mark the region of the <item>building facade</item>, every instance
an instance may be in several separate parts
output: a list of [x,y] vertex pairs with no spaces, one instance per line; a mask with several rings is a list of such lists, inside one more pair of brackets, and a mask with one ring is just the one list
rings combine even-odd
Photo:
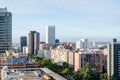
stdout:
[[7,50],[11,49],[12,43],[12,13],[7,11],[7,8],[0,8],[0,53],[5,53],[5,50]]
[[21,38],[20,36],[20,47],[22,53],[23,51],[23,47],[27,46],[27,37],[26,36],[22,36]]
[[68,54],[68,61],[69,67],[73,69],[74,68],[74,64],[75,56],[74,58],[75,52],[70,51]]
[[39,40],[40,36],[39,38],[40,34],[39,33],[35,31],[31,31],[28,35],[28,53],[33,55],[37,55],[38,53],[39,48],[39,44],[40,38]]
[[120,44],[115,42],[111,44],[109,44],[107,45],[107,49],[108,53],[107,58],[107,72],[108,78],[109,80],[113,79],[120,80]]
[[55,45],[55,26],[47,26],[46,29],[46,44],[51,44]]
[[77,41],[76,44],[76,48],[78,49],[87,50],[88,48],[88,39],[80,39],[80,41]]
[[76,71],[80,70],[80,69],[85,67],[87,63],[91,65],[90,66],[91,70],[95,71],[99,73],[101,73],[103,69],[103,64],[102,66],[103,61],[102,63],[103,59],[103,55],[101,51],[96,51],[92,52],[83,52],[75,53],[75,59],[74,70]]
[[23,53],[29,54],[28,53],[28,46],[24,46],[23,49]]

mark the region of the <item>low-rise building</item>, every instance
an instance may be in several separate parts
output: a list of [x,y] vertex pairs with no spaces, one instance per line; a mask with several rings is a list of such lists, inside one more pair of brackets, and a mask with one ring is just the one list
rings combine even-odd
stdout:
[[68,53],[69,55],[69,50],[65,49],[52,49],[51,52],[51,58],[52,62],[58,63],[58,65],[63,65],[63,61],[64,62],[68,63],[69,62],[68,59],[69,61]]

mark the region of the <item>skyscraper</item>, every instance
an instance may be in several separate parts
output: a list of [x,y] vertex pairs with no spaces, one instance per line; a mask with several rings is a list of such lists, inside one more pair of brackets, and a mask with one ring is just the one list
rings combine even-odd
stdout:
[[20,39],[20,44],[21,52],[23,52],[23,47],[27,46],[27,37],[25,36],[21,36]]
[[33,55],[37,55],[38,54],[39,46],[39,33],[35,31],[31,31],[28,35],[28,53]]
[[114,80],[112,79],[119,80],[120,80],[120,44],[116,42],[118,41],[115,39],[113,39],[113,43],[112,44],[108,44],[107,47],[108,54],[107,57],[107,70],[108,80]]
[[12,44],[12,13],[7,11],[7,8],[0,8],[0,53],[5,53],[5,50],[9,50],[11,48]]
[[51,44],[55,45],[55,26],[47,26],[46,29],[46,44]]
[[59,45],[60,43],[59,39],[55,39],[55,45]]
[[37,55],[38,54],[39,46],[39,42],[40,44],[39,39],[39,34],[40,33],[36,32],[34,34],[34,54]]

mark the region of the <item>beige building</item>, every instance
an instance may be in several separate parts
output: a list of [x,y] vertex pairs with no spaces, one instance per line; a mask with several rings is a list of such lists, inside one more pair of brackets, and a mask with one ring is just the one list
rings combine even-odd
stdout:
[[75,65],[74,61],[75,63],[74,59],[75,61],[75,52],[71,51],[68,53],[68,63],[70,68],[74,68],[74,63]]
[[98,72],[102,72],[103,68],[102,70],[103,66],[102,64],[104,63],[102,63],[103,59],[103,55],[101,51],[95,51],[93,52],[83,52],[75,53],[75,61],[74,70],[77,71],[84,67],[85,67],[86,64],[89,63],[91,68],[91,70]]
[[63,49],[52,49],[51,52],[51,59],[52,61],[61,65],[63,64],[63,62],[69,63],[68,62],[68,58],[69,50]]

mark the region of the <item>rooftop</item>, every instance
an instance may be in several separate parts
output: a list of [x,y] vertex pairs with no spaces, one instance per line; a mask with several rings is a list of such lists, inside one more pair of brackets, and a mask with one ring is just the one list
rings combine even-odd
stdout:
[[47,68],[41,68],[41,70],[45,72],[47,74],[53,77],[54,79],[59,80],[66,80],[66,79],[59,75]]
[[[20,71],[12,69],[8,69],[8,72],[6,72],[10,74],[7,74],[7,79],[5,80],[41,80],[41,76],[40,78],[36,71]],[[2,77],[2,76],[1,75],[1,77]]]
[[0,12],[7,12],[7,8],[6,7],[4,8],[0,8]]

